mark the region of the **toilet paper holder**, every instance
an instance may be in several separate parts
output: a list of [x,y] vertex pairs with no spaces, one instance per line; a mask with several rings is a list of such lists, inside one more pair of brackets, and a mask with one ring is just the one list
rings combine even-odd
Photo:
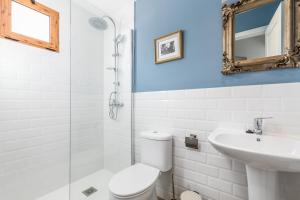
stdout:
[[189,137],[185,137],[185,146],[188,148],[194,149],[198,150],[199,148],[199,143],[197,135],[193,134],[189,134],[191,135]]

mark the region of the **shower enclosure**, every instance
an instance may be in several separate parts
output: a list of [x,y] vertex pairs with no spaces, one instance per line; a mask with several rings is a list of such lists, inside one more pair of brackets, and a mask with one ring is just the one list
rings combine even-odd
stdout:
[[114,174],[131,165],[133,161],[132,143],[132,75],[133,63],[132,59],[133,45],[132,33],[134,17],[134,0],[40,0],[40,2],[60,12],[60,49],[58,53],[29,46],[5,39],[0,37],[0,200],[82,200],[86,199],[109,200],[109,181]]
[[132,144],[131,123],[132,53],[132,44],[133,10],[134,6],[133,1],[129,1],[120,9],[114,10],[114,3],[111,1],[111,7],[107,10],[98,3],[96,4],[91,1],[85,1],[71,0],[71,27],[71,129],[71,185],[70,189],[71,199],[75,200],[87,197],[98,199],[108,199],[109,193],[108,183],[111,177],[117,172],[131,165],[132,160],[131,155]]

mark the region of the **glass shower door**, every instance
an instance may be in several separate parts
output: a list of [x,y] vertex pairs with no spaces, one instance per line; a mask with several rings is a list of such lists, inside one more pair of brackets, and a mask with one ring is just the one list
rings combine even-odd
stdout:
[[131,31],[133,24],[133,3],[129,4],[124,7],[124,13],[119,16],[109,12],[104,12],[100,4],[92,4],[87,0],[83,1],[75,0],[71,0],[71,53],[71,171],[70,196],[71,200],[84,199],[88,197],[103,200],[109,199],[109,182],[113,175],[121,170],[130,166],[132,161],[131,107],[132,95],[131,89],[132,69],[132,48]]
[[[70,52],[69,39],[70,31],[69,27],[70,10],[69,8],[70,4],[68,0],[43,0],[43,5],[50,7],[60,13],[60,52],[55,52],[48,50],[38,48],[4,38],[0,37],[0,200],[44,200],[48,199],[59,200],[69,200],[69,173],[70,115]],[[15,25],[24,26],[22,25],[31,23],[22,17],[15,21]],[[38,32],[35,26],[25,26],[28,32]],[[59,190],[59,193],[55,194],[53,192]],[[23,13],[26,17],[27,13]]]

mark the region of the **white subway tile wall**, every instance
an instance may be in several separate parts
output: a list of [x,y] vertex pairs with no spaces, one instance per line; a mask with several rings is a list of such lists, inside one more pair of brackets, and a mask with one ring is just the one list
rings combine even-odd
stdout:
[[[230,124],[236,126],[241,126],[245,128],[251,128],[254,118],[262,116],[266,117],[271,116],[275,118],[265,121],[264,128],[265,133],[300,138],[300,126],[299,121],[300,117],[299,106],[297,102],[300,102],[300,83],[292,83],[288,84],[280,84],[233,87],[159,92],[135,93],[135,120],[136,152],[137,162],[140,158],[139,149],[139,132],[146,130],[153,130],[169,132],[174,135],[174,167],[176,191],[177,195],[184,190],[194,190],[202,194],[206,199],[213,200],[247,200],[247,181],[244,164],[236,160],[233,160],[219,153],[208,143],[207,138],[210,133],[217,127]],[[190,134],[194,134],[198,135],[200,142],[200,151],[187,150],[184,145],[184,137]],[[158,194],[162,197],[168,199],[170,188],[168,183],[161,179],[158,189]]]
[[[120,25],[120,32],[126,35],[124,42],[120,45],[121,57],[120,66],[121,100],[126,106],[120,110],[120,119],[115,122],[107,118],[108,108],[107,91],[111,92],[114,79],[111,71],[106,71],[105,68],[111,66],[113,49],[112,31],[100,32],[88,25],[88,20],[93,14],[72,2],[72,18],[76,23],[72,23],[72,49],[71,72],[70,68],[70,1],[62,0],[40,0],[39,2],[50,6],[60,12],[61,36],[61,48],[59,53],[32,47],[8,40],[0,39],[0,171],[0,199],[13,200],[33,200],[68,184],[69,180],[70,143],[72,149],[71,180],[74,181],[101,169],[105,168],[112,171],[118,171],[131,164],[131,73],[132,69],[131,58],[131,34],[130,30],[133,26],[133,2],[122,10],[118,10]],[[70,120],[73,133],[70,135]],[[70,100],[70,87],[72,97],[71,102]],[[70,102],[71,106],[71,120],[70,118]]]
[[34,199],[68,183],[69,162],[70,108],[70,70],[69,17],[69,1],[63,0],[41,0],[40,2],[45,4],[60,12],[60,17],[61,29],[60,36],[61,40],[59,53],[33,47],[16,42],[0,38],[0,134],[0,199],[13,200],[30,200]]

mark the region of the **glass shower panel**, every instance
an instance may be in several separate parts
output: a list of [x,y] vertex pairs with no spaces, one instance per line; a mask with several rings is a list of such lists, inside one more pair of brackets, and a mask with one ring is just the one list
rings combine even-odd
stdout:
[[[2,38],[0,38],[0,200],[44,200],[48,199],[59,200],[68,200],[69,192],[69,186],[70,118],[70,26],[70,4],[68,0],[44,0],[42,3],[60,12],[61,25],[60,40],[61,51],[58,53],[47,50],[29,46],[16,42]],[[53,197],[53,191],[60,190],[60,196]],[[18,20],[14,23],[22,23],[22,20]]]
[[71,37],[71,181],[70,185],[71,195],[71,200],[75,200],[89,197],[104,200],[109,199],[109,191],[108,184],[113,175],[123,169],[130,166],[132,161],[131,107],[132,97],[131,87],[132,61],[132,47],[131,30],[133,26],[133,3],[126,5],[126,9],[119,15],[108,12],[107,7],[102,8],[100,3],[90,3],[95,1],[83,0],[71,0]]

